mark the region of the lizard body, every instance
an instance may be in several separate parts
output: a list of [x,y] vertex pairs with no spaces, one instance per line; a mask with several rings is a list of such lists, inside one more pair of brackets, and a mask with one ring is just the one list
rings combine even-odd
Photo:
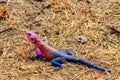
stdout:
[[36,57],[35,55],[34,58],[35,59],[39,59],[41,56],[47,59],[48,60],[50,60],[52,64],[53,65],[59,68],[63,68],[61,63],[66,61],[69,62],[80,63],[92,68],[94,68],[101,71],[105,72],[109,72],[110,74],[111,71],[96,65],[87,61],[72,55],[72,52],[71,51],[63,50],[57,50],[53,48],[41,40],[37,35],[38,34],[33,33],[35,32],[30,31],[29,30],[26,34],[27,37],[30,42],[32,42],[35,46]]

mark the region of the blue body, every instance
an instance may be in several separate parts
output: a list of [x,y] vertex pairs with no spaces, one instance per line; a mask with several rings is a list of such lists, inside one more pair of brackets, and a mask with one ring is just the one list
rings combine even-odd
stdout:
[[[61,68],[63,68],[62,65],[63,62],[68,61],[68,62],[80,63],[92,68],[94,68],[98,70],[103,71],[103,72],[109,72],[110,73],[111,72],[110,70],[107,70],[105,68],[100,67],[101,66],[96,65],[89,62],[80,58],[77,58],[78,57],[72,56],[72,52],[67,50],[64,50],[64,49],[58,50],[59,53],[55,53],[55,54],[58,54],[57,57],[51,60],[52,65],[53,65],[61,69]],[[41,55],[36,55],[34,58],[34,59],[39,59],[41,57]],[[59,54],[60,54],[60,55]],[[62,54],[63,54],[63,55]],[[59,55],[59,56],[58,56]],[[61,55],[62,55],[62,56]]]

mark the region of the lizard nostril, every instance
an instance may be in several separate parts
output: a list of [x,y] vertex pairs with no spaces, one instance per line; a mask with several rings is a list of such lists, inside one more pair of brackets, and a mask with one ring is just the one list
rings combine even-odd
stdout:
[[33,41],[35,39],[32,38],[31,40]]

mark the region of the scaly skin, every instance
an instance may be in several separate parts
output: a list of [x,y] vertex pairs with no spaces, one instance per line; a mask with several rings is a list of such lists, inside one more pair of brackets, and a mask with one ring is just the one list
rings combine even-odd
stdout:
[[106,70],[106,69],[91,63],[80,58],[73,56],[72,57],[72,52],[65,50],[57,50],[48,45],[39,38],[34,32],[30,31],[29,30],[26,34],[27,37],[30,42],[32,42],[35,46],[35,48],[36,56],[33,56],[32,59],[39,59],[41,56],[47,59],[48,60],[50,60],[52,64],[53,65],[59,68],[63,68],[61,64],[61,63],[66,61],[69,62],[80,63],[92,68],[94,68],[101,71],[110,73],[111,71],[110,70]]

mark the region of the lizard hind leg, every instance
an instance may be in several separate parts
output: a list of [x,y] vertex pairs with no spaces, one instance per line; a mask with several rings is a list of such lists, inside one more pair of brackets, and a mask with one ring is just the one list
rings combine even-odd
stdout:
[[60,49],[59,52],[62,53],[69,55],[70,55],[74,54],[70,51],[62,49]]
[[57,67],[61,69],[63,68],[62,63],[66,61],[65,60],[63,57],[59,57],[54,59],[51,61],[51,63],[52,65]]

